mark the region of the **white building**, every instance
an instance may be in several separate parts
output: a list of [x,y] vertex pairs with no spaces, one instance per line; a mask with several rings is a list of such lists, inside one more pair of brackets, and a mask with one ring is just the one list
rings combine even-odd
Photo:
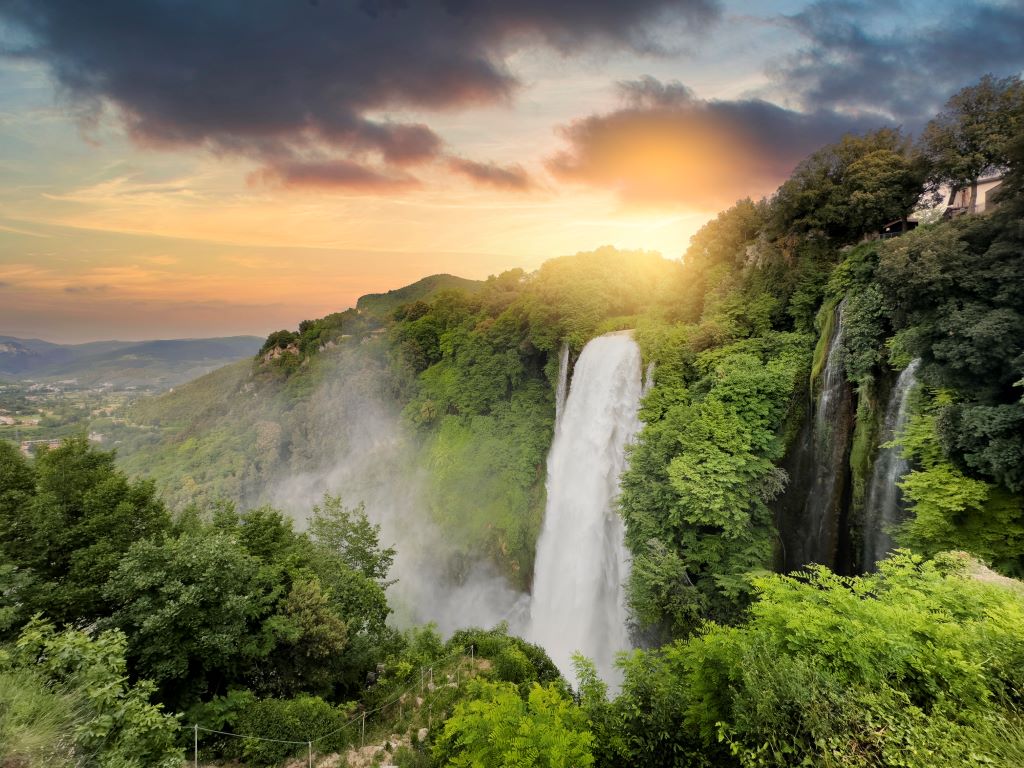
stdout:
[[[974,184],[961,187],[954,186],[951,190],[946,209],[946,216],[953,216],[963,213],[984,213],[992,204],[992,195],[1000,186],[1005,176],[1002,172],[981,177]],[[972,210],[971,204],[972,189],[976,189],[975,204]]]

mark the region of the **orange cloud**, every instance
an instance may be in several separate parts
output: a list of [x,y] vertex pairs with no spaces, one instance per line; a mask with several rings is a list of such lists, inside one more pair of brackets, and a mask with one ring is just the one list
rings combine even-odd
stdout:
[[588,116],[560,129],[569,147],[549,158],[545,166],[559,180],[613,190],[627,206],[688,208],[713,212],[745,196],[759,196],[771,192],[809,151],[850,131],[865,128],[861,121],[829,112],[802,114],[760,100],[730,101],[703,101],[679,83],[663,84],[651,78],[620,84],[626,104],[612,113]]

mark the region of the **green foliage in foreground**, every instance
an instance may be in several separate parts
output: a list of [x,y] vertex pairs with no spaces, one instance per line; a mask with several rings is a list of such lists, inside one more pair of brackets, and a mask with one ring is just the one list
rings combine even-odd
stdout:
[[158,701],[176,711],[199,707],[242,687],[267,699],[312,694],[338,700],[361,689],[366,674],[393,645],[394,633],[385,623],[390,612],[384,592],[394,551],[379,545],[379,533],[361,507],[349,508],[330,495],[314,508],[309,533],[298,533],[281,513],[266,507],[239,513],[229,505],[220,505],[204,516],[194,507],[173,522],[146,483],[129,483],[114,466],[112,456],[76,439],[28,464],[17,452],[0,445],[0,520],[6,534],[0,542],[0,631],[10,638],[31,615],[39,613],[63,626],[92,625],[116,631],[132,680],[147,680]]
[[267,739],[279,739],[275,742],[253,739],[232,740],[226,743],[225,754],[242,758],[245,764],[258,765],[275,765],[302,751],[301,746],[279,742],[300,740],[300,735],[333,734],[318,741],[316,747],[319,752],[326,753],[343,750],[347,746],[348,734],[342,728],[353,716],[354,706],[333,706],[319,697],[302,696],[291,699],[273,699],[253,700],[239,710],[233,725],[238,733],[259,735]]
[[1021,683],[1024,677],[1024,588],[986,582],[969,574],[970,560],[949,554],[929,562],[903,551],[882,563],[877,575],[842,578],[821,567],[796,576],[773,575],[758,579],[749,621],[733,628],[709,624],[697,637],[648,652],[636,651],[622,659],[625,679],[621,694],[609,703],[585,685],[581,702],[594,728],[602,765],[689,766],[810,766],[858,768],[996,765],[1008,768],[1024,761],[1024,726]]
[[48,623],[35,619],[25,627],[10,653],[0,651],[0,752],[7,765],[42,765],[55,766],[94,765],[115,768],[181,768],[182,752],[175,744],[178,728],[177,720],[149,702],[153,684],[146,682],[128,683],[125,659],[126,637],[118,631],[103,632],[91,637],[83,631],[69,629],[59,633]]
[[469,685],[471,700],[457,705],[453,714],[445,723],[443,733],[434,746],[434,755],[439,764],[459,768],[589,768],[594,762],[590,749],[594,736],[587,730],[585,715],[553,685],[543,687],[534,683],[524,701],[515,685],[475,681]]
[[103,586],[128,548],[140,538],[159,535],[170,528],[170,519],[151,482],[132,482],[114,468],[114,455],[92,450],[84,437],[71,439],[57,449],[43,452],[30,467],[10,444],[0,443],[0,524],[0,558],[19,568],[28,579],[21,585],[22,601],[62,622],[93,620],[109,612],[110,606],[103,594]]

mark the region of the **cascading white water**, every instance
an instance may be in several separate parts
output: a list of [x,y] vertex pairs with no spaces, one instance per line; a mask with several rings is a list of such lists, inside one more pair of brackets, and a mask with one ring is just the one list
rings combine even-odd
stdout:
[[[877,562],[885,557],[892,547],[889,529],[898,522],[901,501],[898,482],[909,470],[909,464],[896,447],[880,447],[873,466],[872,474],[865,501],[865,535],[862,565],[865,571],[873,570]],[[899,437],[908,420],[910,395],[916,383],[916,373],[921,360],[914,359],[901,373],[889,398],[879,442],[881,446]]]
[[628,559],[624,541],[624,525],[615,507],[620,475],[625,466],[625,447],[640,427],[637,412],[642,389],[640,349],[627,332],[598,337],[586,345],[576,363],[569,392],[548,457],[547,502],[542,532],[538,544],[528,636],[544,648],[568,679],[574,679],[570,656],[577,650],[593,660],[602,679],[615,686],[620,679],[614,666],[615,653],[629,647],[623,584],[628,574]]

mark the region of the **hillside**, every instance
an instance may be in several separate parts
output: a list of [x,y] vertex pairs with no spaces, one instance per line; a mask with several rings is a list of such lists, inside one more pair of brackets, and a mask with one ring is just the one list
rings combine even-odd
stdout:
[[423,278],[409,285],[382,293],[365,295],[359,298],[356,305],[357,310],[381,318],[388,316],[401,305],[419,300],[427,300],[443,290],[455,290],[467,293],[473,293],[480,290],[484,281],[471,280],[447,274],[438,274]]

